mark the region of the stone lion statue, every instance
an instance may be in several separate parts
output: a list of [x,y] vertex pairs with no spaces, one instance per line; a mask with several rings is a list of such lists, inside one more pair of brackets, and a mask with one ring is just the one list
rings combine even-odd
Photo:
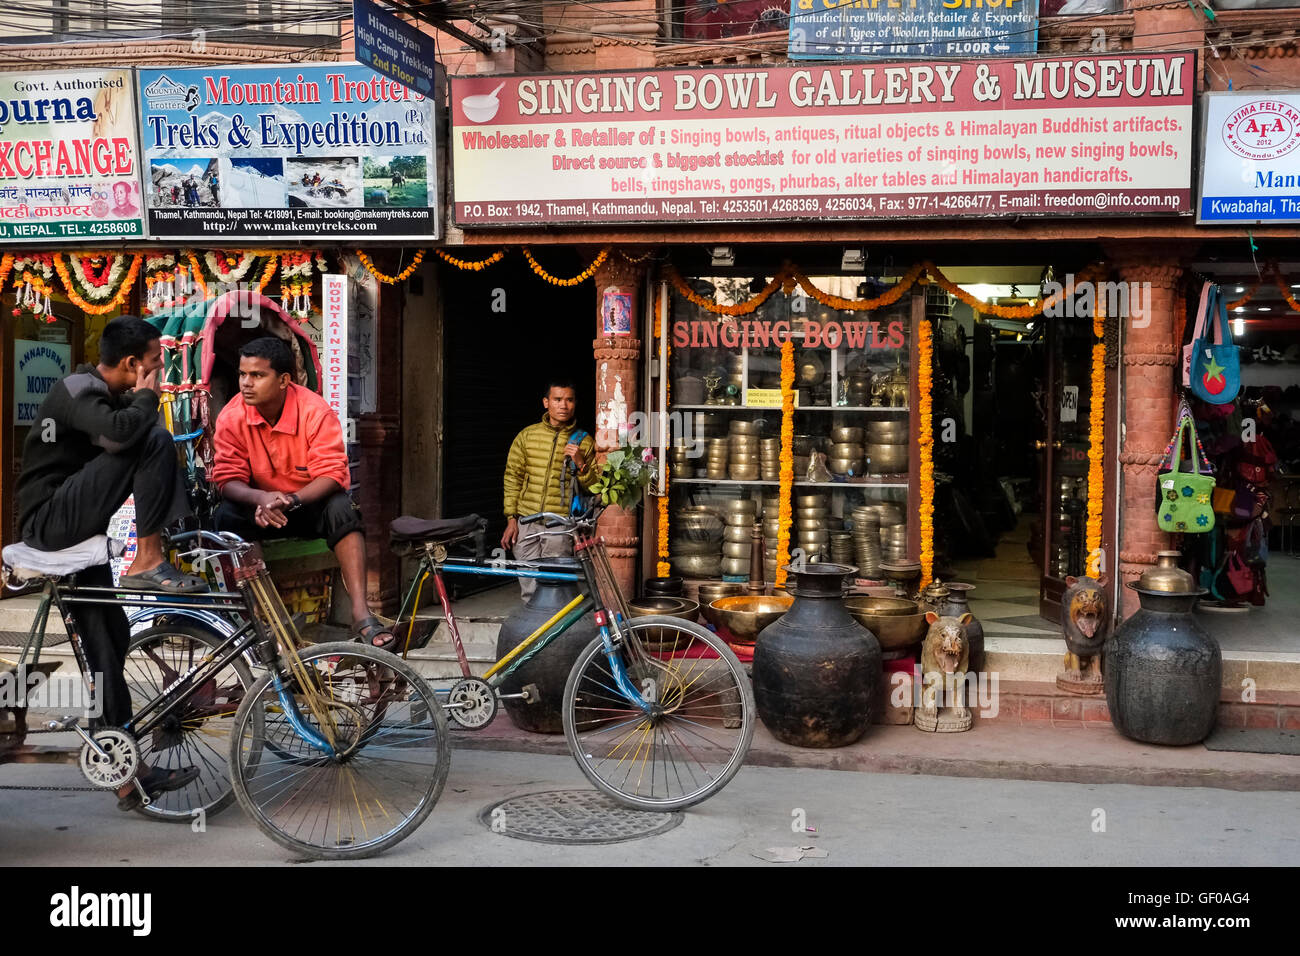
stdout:
[[1066,578],[1067,589],[1063,594],[1061,624],[1068,651],[1064,660],[1064,669],[1056,678],[1057,687],[1068,692],[1085,695],[1101,694],[1104,690],[1102,674],[1102,649],[1110,632],[1112,620],[1104,575],[1099,578],[1070,576]]

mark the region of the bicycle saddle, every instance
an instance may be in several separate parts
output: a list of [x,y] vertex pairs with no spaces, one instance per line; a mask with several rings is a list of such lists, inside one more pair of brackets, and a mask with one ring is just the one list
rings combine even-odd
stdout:
[[21,542],[4,546],[2,554],[4,563],[20,578],[29,580],[44,577],[62,577],[98,565],[106,564],[113,558],[122,555],[126,548],[125,542],[100,534],[59,551],[40,551]]
[[475,514],[460,518],[442,519],[425,519],[412,516],[402,516],[392,521],[390,525],[391,538],[395,541],[416,542],[430,541],[446,543],[486,530],[487,521]]

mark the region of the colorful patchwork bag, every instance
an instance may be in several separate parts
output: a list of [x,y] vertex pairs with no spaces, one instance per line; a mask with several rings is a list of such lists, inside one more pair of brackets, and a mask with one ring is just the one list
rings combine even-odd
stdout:
[[[1157,485],[1159,496],[1157,523],[1161,530],[1172,533],[1203,533],[1214,529],[1215,519],[1212,498],[1215,487],[1215,480],[1212,474],[1202,474],[1210,468],[1198,439],[1190,412],[1184,411],[1180,415],[1177,429],[1165,453],[1165,459],[1157,473]],[[1187,459],[1183,459],[1184,440],[1188,440],[1189,454]],[[1189,471],[1183,468],[1184,463],[1190,465]]]
[[1218,287],[1214,286],[1208,295],[1203,294],[1193,335],[1188,376],[1192,392],[1203,401],[1216,405],[1226,405],[1235,401],[1241,386],[1238,352],[1237,346],[1233,342],[1224,299]]

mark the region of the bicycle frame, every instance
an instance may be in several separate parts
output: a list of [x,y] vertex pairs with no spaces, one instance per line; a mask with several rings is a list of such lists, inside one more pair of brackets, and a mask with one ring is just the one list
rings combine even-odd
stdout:
[[623,624],[631,617],[609,565],[603,539],[575,531],[575,553],[579,561],[579,571],[572,573],[537,569],[528,563],[516,561],[496,561],[488,565],[457,559],[437,559],[435,547],[426,547],[398,615],[398,621],[403,620],[410,606],[410,629],[414,627],[424,581],[432,575],[463,676],[472,677],[443,576],[445,572],[489,577],[524,578],[585,584],[585,592],[576,597],[492,665],[481,678],[495,690],[520,666],[535,656],[588,613],[592,612],[618,690],[645,713],[650,713],[652,706],[631,683],[621,656],[615,650],[624,643]]

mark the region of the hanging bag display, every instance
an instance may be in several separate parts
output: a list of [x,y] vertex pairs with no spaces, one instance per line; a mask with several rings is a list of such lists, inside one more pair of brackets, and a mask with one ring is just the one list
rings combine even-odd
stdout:
[[[1162,465],[1157,475],[1157,486],[1160,496],[1157,518],[1159,529],[1171,533],[1203,533],[1213,529],[1216,520],[1211,499],[1216,484],[1213,476],[1200,473],[1205,463],[1190,413],[1184,410],[1180,415],[1177,430],[1166,453],[1167,469]],[[1184,471],[1183,446],[1186,440],[1189,452],[1186,462],[1191,468]]]
[[[1217,287],[1214,283],[1206,281],[1203,285],[1195,323],[1193,330],[1192,342],[1195,343],[1203,334],[1208,313],[1207,309],[1212,300],[1212,296],[1217,296]],[[1190,373],[1192,358],[1193,344],[1188,344],[1183,347],[1182,384],[1184,388],[1190,388]]]
[[1236,489],[1230,488],[1216,487],[1212,494],[1213,509],[1217,515],[1226,517],[1232,513],[1234,501],[1236,496]]
[[1234,402],[1240,390],[1240,373],[1237,347],[1233,343],[1224,300],[1221,292],[1216,285],[1209,295],[1208,315],[1199,315],[1191,348],[1190,388],[1197,397],[1210,404],[1224,405]]
[[1226,564],[1226,575],[1231,586],[1239,597],[1246,597],[1254,590],[1255,582],[1254,574],[1239,552],[1231,551]]

